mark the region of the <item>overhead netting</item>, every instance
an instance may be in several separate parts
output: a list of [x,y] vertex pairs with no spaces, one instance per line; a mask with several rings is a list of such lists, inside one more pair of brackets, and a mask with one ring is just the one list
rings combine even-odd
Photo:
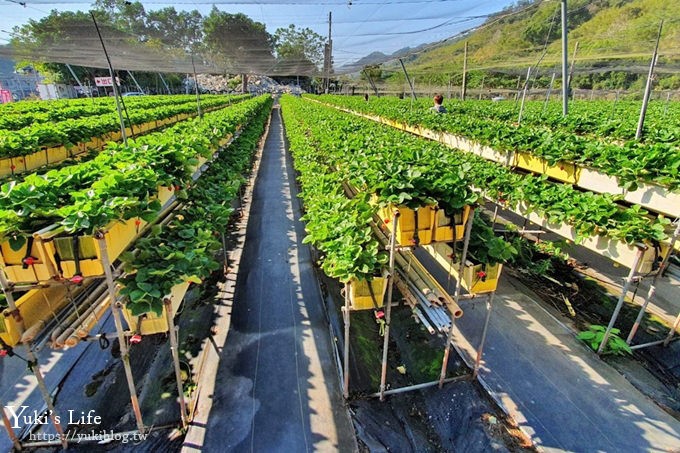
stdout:
[[[223,74],[247,73],[274,76],[320,76],[356,73],[368,67],[379,67],[379,80],[402,73],[401,58],[414,78],[453,84],[462,72],[464,54],[463,43],[469,40],[467,70],[524,75],[529,67],[549,78],[561,66],[560,1],[493,1],[467,2],[439,0],[226,0],[186,2],[154,0],[142,3],[119,0],[96,0],[94,7],[101,34],[113,66],[117,70]],[[668,2],[652,13],[636,10],[634,0],[620,2],[620,10],[607,10],[602,1],[570,0],[568,14],[570,29],[570,61],[575,41],[581,43],[575,58],[574,74],[613,72],[647,73],[660,19],[666,20],[655,71],[660,74],[680,72],[680,36],[677,18],[680,13],[680,2]],[[10,33],[13,46],[0,47],[0,54],[18,60],[53,62],[107,69],[107,62],[92,18],[88,12],[67,13],[57,22],[40,23],[41,32],[35,35],[24,29]],[[277,26],[298,25],[297,32],[308,26],[315,31],[308,41],[292,38],[295,49],[283,47],[271,27],[272,19],[280,19]],[[249,5],[260,10],[251,17],[236,13],[235,5]],[[68,3],[53,0],[28,0],[21,5],[64,5]],[[174,4],[182,14],[163,16],[159,9]],[[620,29],[601,26],[612,21],[608,14],[619,14]],[[335,11],[331,40],[325,22],[330,10]],[[216,6],[208,13],[188,10],[208,3]],[[68,0],[69,4],[82,4],[84,10],[88,9],[89,0]],[[304,12],[293,16],[289,10],[294,7]]]

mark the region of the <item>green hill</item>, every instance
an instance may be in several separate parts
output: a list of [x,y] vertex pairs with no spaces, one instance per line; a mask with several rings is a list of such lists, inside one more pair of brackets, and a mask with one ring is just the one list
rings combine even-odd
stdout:
[[[568,0],[569,59],[578,40],[579,45],[576,60],[575,87],[588,88],[626,89],[641,85],[646,74],[661,20],[664,20],[658,64],[659,88],[680,88],[680,0]],[[557,72],[559,80],[561,57],[561,28],[560,1],[525,1],[490,18],[480,27],[450,44],[437,46],[409,60],[408,70],[422,82],[437,84],[460,83],[463,63],[464,41],[468,42],[468,66],[471,71],[469,81],[471,87],[479,86],[484,76],[486,86],[508,86],[520,76],[525,77],[528,66],[535,66],[545,50],[545,55],[540,64],[538,85],[548,84],[552,72]],[[395,68],[386,68],[392,74],[387,78],[399,83],[404,77]]]

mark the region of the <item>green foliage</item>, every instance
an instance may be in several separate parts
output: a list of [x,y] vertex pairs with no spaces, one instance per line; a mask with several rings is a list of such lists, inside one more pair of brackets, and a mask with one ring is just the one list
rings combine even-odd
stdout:
[[128,141],[127,145],[112,143],[92,160],[52,170],[42,175],[30,174],[21,182],[8,182],[0,187],[0,238],[25,235],[54,223],[60,224],[67,232],[91,233],[115,220],[122,220],[138,217],[148,220],[154,217],[161,207],[155,197],[159,186],[179,188],[190,182],[192,173],[197,164],[197,156],[210,157],[219,140],[226,135],[236,131],[236,127],[251,117],[267,99],[255,98],[206,115],[201,120],[188,120],[158,133],[153,133]]
[[214,5],[208,16],[204,18],[203,25],[204,36],[203,40],[206,52],[216,61],[235,66],[249,67],[254,64],[270,67],[273,62],[273,39],[267,32],[264,24],[254,21],[242,13],[232,14],[218,10]]
[[[0,119],[0,157],[13,157],[31,154],[39,151],[44,147],[58,146],[62,145],[69,148],[80,142],[86,142],[96,137],[103,137],[106,133],[120,131],[120,121],[115,109],[114,99],[100,98],[93,107],[90,100],[74,101],[49,101],[24,104],[7,104],[0,107],[0,112],[4,114]],[[196,112],[195,96],[165,96],[143,97],[127,101],[128,107],[133,108],[125,122],[127,126],[165,119],[180,114],[191,114]],[[224,106],[248,97],[244,96],[214,96],[204,97],[201,106],[205,109]]]
[[[639,179],[645,179],[654,171],[658,176],[653,180],[666,183],[671,188],[680,188],[680,155],[672,150],[676,148],[677,136],[671,132],[652,132],[650,143],[626,142],[623,146],[606,144],[583,136],[573,144],[568,134],[558,130],[551,139],[552,132],[544,127],[521,129],[511,124],[512,114],[504,110],[502,105],[494,114],[495,104],[464,102],[447,104],[448,115],[432,115],[427,110],[430,104],[423,101],[417,109],[410,109],[410,102],[391,98],[379,98],[367,103],[356,97],[319,96],[318,99],[356,111],[434,130],[444,130],[470,138],[496,149],[512,151],[525,150],[545,158],[550,164],[572,156],[576,162],[597,162],[604,173],[613,173],[631,190]],[[661,241],[667,237],[665,230],[670,222],[665,218],[650,219],[647,212],[638,205],[622,209],[617,203],[619,197],[608,194],[598,194],[578,190],[569,185],[549,183],[546,176],[519,175],[506,167],[469,153],[457,153],[441,145],[431,144],[427,156],[445,152],[447,167],[464,169],[465,177],[475,186],[485,192],[488,196],[512,207],[523,206],[538,212],[552,223],[573,225],[580,239],[598,235],[605,236],[628,243]],[[499,120],[486,121],[483,114],[476,117],[476,109],[498,116]],[[578,143],[587,145],[585,155],[575,155]],[[577,128],[584,125],[574,115],[574,124],[565,127]],[[416,148],[422,147],[423,139],[413,138]],[[525,129],[526,134],[518,133]]]
[[264,130],[264,125],[271,107],[271,97],[258,103],[251,115],[243,119],[243,131],[229,146],[221,151],[208,169],[189,190],[182,207],[167,224],[154,226],[149,234],[135,243],[136,253],[126,253],[121,256],[127,275],[121,281],[122,287],[121,294],[128,297],[128,307],[134,315],[150,312],[162,313],[163,297],[171,292],[173,287],[184,282],[199,283],[220,267],[215,256],[222,246],[220,235],[226,229],[232,210],[229,203],[238,196],[240,186],[245,182],[244,175],[250,166],[252,155]]
[[293,23],[286,28],[279,28],[274,32],[273,40],[279,63],[290,74],[306,73],[309,70],[320,70],[323,65],[325,38],[308,28],[298,29]]
[[489,223],[480,215],[475,215],[473,222],[468,252],[475,262],[492,265],[499,263],[506,263],[514,259],[518,252],[517,248],[512,244],[500,237],[496,236]]
[[[632,351],[629,345],[619,336],[621,330],[614,328],[612,328],[606,345],[603,351],[603,354],[608,355],[621,355],[632,354]],[[606,327],[601,325],[590,325],[587,331],[580,332],[577,336],[578,339],[588,344],[593,350],[597,351],[602,343],[606,331]]]

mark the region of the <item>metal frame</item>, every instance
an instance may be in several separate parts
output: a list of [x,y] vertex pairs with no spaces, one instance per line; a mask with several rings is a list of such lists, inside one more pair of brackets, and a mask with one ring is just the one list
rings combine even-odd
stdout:
[[[30,343],[26,343],[26,347],[28,367],[33,373],[37,381],[38,388],[49,411],[50,417],[55,428],[61,439],[61,444],[64,449],[68,448],[68,442],[56,411],[51,395],[46,386],[37,358],[33,352]],[[25,332],[25,326],[20,311],[16,305],[11,287],[4,273],[4,270],[0,269],[0,284],[5,295],[8,306],[11,316],[15,319],[20,335]],[[8,430],[9,438],[14,440],[16,436],[12,430]],[[3,418],[6,417],[3,405]]]
[[[495,291],[485,294],[486,300],[487,312],[480,343],[478,348],[472,373],[461,376],[446,378],[446,374],[455,325],[455,316],[451,315],[451,325],[448,332],[441,372],[439,380],[430,382],[412,385],[403,388],[387,390],[387,381],[386,377],[392,303],[391,300],[395,283],[400,289],[407,289],[414,286],[404,277],[397,281],[398,275],[394,265],[399,251],[410,250],[410,247],[401,247],[396,245],[396,230],[399,214],[398,209],[394,214],[392,220],[394,226],[390,235],[388,249],[390,253],[387,295],[387,300],[385,310],[385,330],[384,335],[381,368],[381,380],[379,391],[371,395],[384,401],[386,395],[401,393],[437,385],[441,388],[444,383],[467,379],[477,379],[492,310]],[[349,295],[350,291],[349,284],[345,284],[344,291],[344,305],[342,309],[344,324],[344,345],[342,374],[343,396],[346,400],[349,396],[349,348],[351,317],[351,311]],[[474,216],[474,208],[472,208],[466,226],[461,264],[459,275],[463,275],[462,269],[466,260]],[[459,277],[453,301],[457,305],[460,300],[475,298],[473,294],[461,295],[462,283]],[[399,261],[403,263],[403,257],[399,257]],[[434,329],[429,329],[430,333],[434,333]]]
[[[668,253],[664,256],[663,260],[658,269],[655,273],[651,282],[650,287],[633,325],[626,340],[627,345],[631,345],[634,337],[639,327],[648,305],[656,293],[656,284],[659,277],[662,276],[668,265],[669,259],[673,252],[675,244],[680,234],[680,219],[679,219],[670,243]],[[651,346],[662,344],[667,346],[675,334],[676,330],[680,324],[680,313],[679,313],[668,334],[664,340],[655,341],[638,345],[631,346],[631,349],[640,349]]]
[[112,313],[120,346],[120,353],[124,368],[134,414],[139,432],[144,433],[145,429],[137,395],[129,358],[129,350],[127,341],[121,319],[121,304],[117,301],[115,283],[108,255],[107,247],[104,233],[99,232],[97,236],[101,252],[101,258],[105,273],[109,294],[109,300]]
[[[466,262],[470,236],[475,212],[475,208],[471,207],[465,230],[463,250],[460,261],[459,272],[459,276],[454,295],[454,302],[458,304],[462,287],[462,278],[464,271],[465,262]],[[451,317],[452,321],[447,338],[439,381],[439,389],[443,386],[446,375],[451,344],[453,340],[453,335],[455,328],[455,317]]]

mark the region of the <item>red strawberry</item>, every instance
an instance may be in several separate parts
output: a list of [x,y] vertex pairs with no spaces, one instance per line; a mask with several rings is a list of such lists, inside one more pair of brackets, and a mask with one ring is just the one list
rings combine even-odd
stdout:
[[481,279],[485,278],[487,276],[486,272],[482,271],[478,271],[476,275]]
[[37,259],[33,257],[29,256],[25,258],[22,261],[25,265],[30,266],[34,265],[37,261]]
[[83,282],[84,278],[82,275],[76,274],[78,275],[74,275],[70,280],[70,282],[76,284],[80,284]]
[[139,334],[135,334],[129,339],[130,344],[137,344],[141,343],[142,339],[142,336]]

